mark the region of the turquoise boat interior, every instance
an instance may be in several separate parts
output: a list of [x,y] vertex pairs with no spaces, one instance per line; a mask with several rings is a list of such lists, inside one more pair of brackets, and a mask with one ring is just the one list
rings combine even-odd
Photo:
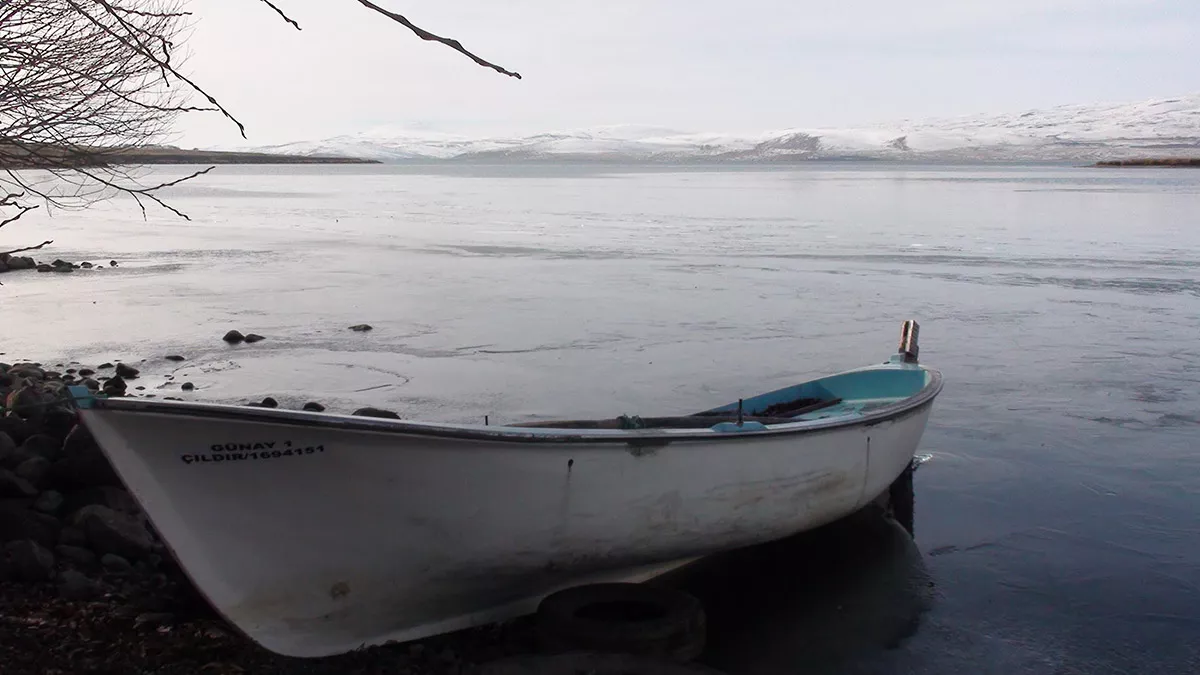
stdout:
[[859,416],[882,407],[898,403],[917,394],[934,382],[934,374],[920,367],[900,364],[888,364],[828,376],[762,394],[690,415],[659,417],[624,416],[606,419],[541,421],[507,425],[513,427],[569,429],[700,429],[733,430],[732,426],[754,428],[833,418]]

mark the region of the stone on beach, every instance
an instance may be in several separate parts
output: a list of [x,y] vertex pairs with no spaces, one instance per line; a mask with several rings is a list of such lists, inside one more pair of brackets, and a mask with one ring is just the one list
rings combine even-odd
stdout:
[[57,514],[64,504],[65,498],[61,493],[54,490],[46,490],[38,495],[33,504],[33,508],[38,511],[49,515],[53,515]]
[[395,419],[400,419],[399,414],[393,411],[370,407],[365,407],[354,411],[351,415],[360,416]]
[[67,569],[62,572],[59,579],[58,592],[62,599],[77,601],[85,601],[95,598],[103,593],[103,589],[98,583],[76,569]]
[[239,331],[235,329],[227,332],[222,339],[226,342],[232,344],[240,343],[245,340],[245,336]]
[[27,481],[36,488],[38,486],[42,484],[43,479],[51,469],[51,462],[44,457],[36,456],[28,459],[21,463],[14,472],[18,477]]
[[118,376],[110,379],[104,383],[102,389],[105,394],[111,397],[117,397],[124,396],[128,387],[122,377]]
[[31,498],[36,497],[38,491],[34,485],[27,479],[7,469],[0,469],[0,499],[9,498]]
[[37,542],[30,540],[9,541],[5,546],[4,550],[8,564],[13,574],[18,580],[33,582],[51,580],[55,575],[55,559],[53,553]]
[[102,505],[92,505],[81,508],[72,518],[72,524],[85,532],[90,548],[101,555],[109,553],[126,558],[137,558],[151,552],[154,546],[154,541],[151,534],[137,517],[121,513]]
[[126,379],[136,379],[140,374],[139,370],[123,363],[117,363],[115,371],[117,376]]

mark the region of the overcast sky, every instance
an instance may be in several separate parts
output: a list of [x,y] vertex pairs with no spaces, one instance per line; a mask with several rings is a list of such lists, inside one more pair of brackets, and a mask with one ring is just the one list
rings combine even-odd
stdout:
[[690,131],[752,131],[802,126],[830,126],[1027,109],[1064,104],[1136,100],[1200,92],[1200,0],[689,0],[375,0],[433,32],[458,38],[469,50],[525,76],[519,81],[478,66],[445,46],[424,41],[352,0],[274,0],[304,28],[296,32],[258,0],[194,0],[186,69],[247,124],[248,142],[217,116],[192,115],[180,122],[177,142],[187,147],[277,143],[390,127],[470,133],[528,132],[611,124],[650,124]]

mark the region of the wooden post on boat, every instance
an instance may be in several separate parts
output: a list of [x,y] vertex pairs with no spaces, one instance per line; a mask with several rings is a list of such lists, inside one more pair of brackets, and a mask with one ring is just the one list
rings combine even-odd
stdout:
[[901,360],[906,363],[917,363],[919,360],[919,347],[918,343],[919,325],[915,320],[907,320],[903,323],[901,339],[898,352],[902,358]]

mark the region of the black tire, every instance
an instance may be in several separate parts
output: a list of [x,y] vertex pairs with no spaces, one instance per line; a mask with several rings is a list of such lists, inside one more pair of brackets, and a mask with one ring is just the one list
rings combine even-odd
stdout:
[[688,661],[700,655],[704,648],[706,629],[706,616],[699,600],[683,591],[648,584],[628,583],[603,583],[573,587],[550,595],[540,603],[536,618],[538,633],[543,648],[550,652],[581,651],[612,652],[643,656],[652,656],[678,661]]
[[583,672],[592,675],[725,675],[721,671],[695,664],[681,663],[650,657],[589,652],[571,652],[562,654],[512,657],[483,664],[475,671],[475,675],[578,675]]
[[889,486],[888,493],[889,513],[906,531],[910,536],[915,536],[915,496],[913,480],[914,472],[914,467],[911,463],[900,476]]

